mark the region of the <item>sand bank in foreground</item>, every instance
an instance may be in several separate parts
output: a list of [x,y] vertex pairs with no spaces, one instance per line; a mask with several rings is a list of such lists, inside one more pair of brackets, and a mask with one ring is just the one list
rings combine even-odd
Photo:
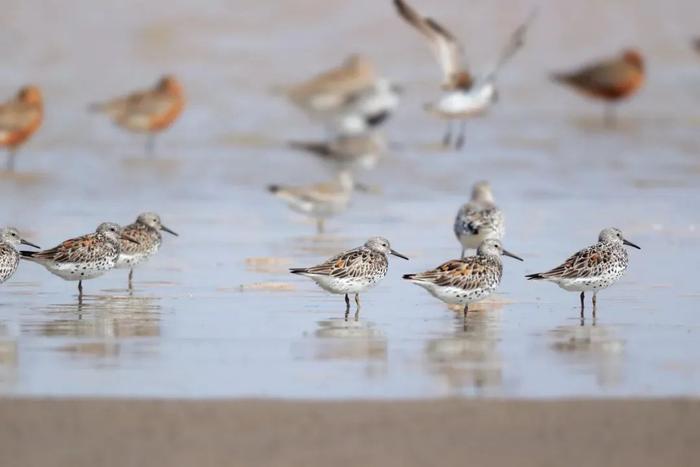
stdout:
[[424,466],[599,466],[695,466],[700,458],[700,400],[499,401],[451,400],[392,402],[301,402],[268,400],[193,401],[167,400],[58,400],[0,399],[0,465],[10,467],[37,466],[142,466],[199,467],[212,465],[239,466]]

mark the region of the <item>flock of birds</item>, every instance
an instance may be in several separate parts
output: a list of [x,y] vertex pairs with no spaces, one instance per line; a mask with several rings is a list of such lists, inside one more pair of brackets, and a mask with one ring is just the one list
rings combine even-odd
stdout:
[[[268,190],[297,210],[315,219],[320,233],[326,219],[345,210],[354,191],[363,187],[355,182],[355,171],[373,168],[387,146],[379,131],[399,105],[402,91],[398,85],[379,75],[371,62],[361,55],[351,55],[342,65],[297,84],[274,89],[329,132],[326,141],[291,142],[289,147],[315,155],[335,168],[336,176],[332,181],[308,186],[271,185]],[[39,248],[23,239],[14,227],[0,230],[0,284],[16,271],[21,258],[41,265],[64,280],[78,281],[79,296],[82,300],[82,281],[96,277],[114,268],[130,268],[129,284],[131,288],[134,267],[159,251],[162,231],[177,235],[162,224],[158,215],[146,212],[126,228],[112,223],[101,224],[94,233],[67,240],[54,248],[42,251],[18,251],[20,243]],[[503,248],[504,214],[496,207],[488,182],[476,183],[471,200],[458,211],[453,230],[462,247],[462,256],[428,271],[403,276],[444,302],[463,306],[465,318],[470,304],[488,296],[497,288],[502,276],[501,255],[523,260]],[[421,15],[404,0],[392,0],[398,15],[426,39],[442,71],[442,97],[424,107],[428,113],[448,122],[442,144],[459,149],[464,145],[465,120],[484,113],[498,100],[497,78],[504,65],[524,46],[527,30],[536,18],[536,9],[510,36],[493,66],[477,77],[464,64],[461,45],[454,35],[432,18]],[[596,244],[578,252],[550,271],[528,275],[529,279],[553,281],[566,290],[580,292],[582,317],[585,291],[592,292],[594,314],[597,292],[618,280],[628,266],[628,255],[624,245],[640,248],[625,239],[619,229],[609,227],[601,232]],[[153,152],[156,135],[171,126],[186,107],[183,86],[174,76],[163,76],[153,88],[88,106],[89,110],[106,114],[115,124],[127,130],[147,135],[147,152]],[[392,249],[387,239],[374,237],[358,248],[341,253],[314,267],[291,269],[292,273],[310,277],[324,290],[345,296],[347,320],[350,309],[349,294],[354,294],[359,311],[359,294],[380,281],[388,271],[388,254],[409,259]],[[645,79],[644,59],[638,51],[629,49],[618,56],[565,73],[555,73],[551,78],[606,103],[606,123],[614,124],[614,105],[638,91]],[[0,105],[0,146],[8,148],[7,170],[14,170],[16,152],[40,127],[43,117],[42,91],[36,86],[24,86],[14,99]],[[465,256],[466,250],[476,250],[475,256]],[[460,124],[456,136],[453,132],[454,123]]]

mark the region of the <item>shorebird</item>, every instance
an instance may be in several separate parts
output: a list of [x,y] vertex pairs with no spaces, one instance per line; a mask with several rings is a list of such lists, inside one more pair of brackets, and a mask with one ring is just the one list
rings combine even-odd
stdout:
[[444,94],[438,101],[426,105],[426,111],[448,121],[447,130],[443,139],[443,144],[448,147],[452,144],[452,121],[459,120],[460,127],[455,143],[456,150],[464,145],[466,119],[483,113],[497,100],[496,78],[501,69],[524,44],[525,32],[537,13],[534,9],[529,18],[512,33],[508,42],[502,51],[493,69],[476,79],[463,63],[462,48],[455,36],[430,17],[424,17],[402,0],[393,0],[400,16],[427,38],[433,53],[442,70],[444,78],[442,84]]
[[50,272],[68,281],[78,281],[79,300],[82,300],[82,281],[98,277],[114,268],[120,252],[120,240],[122,239],[139,244],[138,240],[124,234],[121,227],[117,224],[111,223],[101,223],[93,233],[67,240],[53,248],[41,251],[20,251],[22,258],[42,265]]
[[555,283],[565,290],[570,291],[580,292],[581,312],[581,318],[584,318],[584,300],[586,291],[592,291],[593,316],[595,317],[596,309],[596,296],[599,291],[608,287],[621,278],[628,266],[628,254],[623,245],[630,246],[637,249],[642,249],[635,244],[625,239],[619,228],[606,228],[600,232],[598,242],[594,245],[581,250],[571,256],[562,264],[546,272],[526,275],[529,280],[547,280]]
[[386,150],[386,144],[381,135],[375,132],[369,132],[356,135],[335,137],[328,142],[319,141],[311,142],[298,142],[294,141],[289,143],[290,147],[313,155],[340,171],[348,170],[353,171],[358,169],[369,170],[373,169]]
[[618,57],[584,66],[572,72],[554,73],[551,79],[572,87],[583,94],[606,102],[604,121],[607,126],[615,125],[615,105],[620,101],[633,95],[643,84],[645,77],[644,61],[640,53],[632,48],[622,52]]
[[8,279],[14,274],[18,266],[20,258],[20,254],[16,247],[20,244],[31,246],[36,248],[40,247],[22,238],[16,228],[12,227],[7,227],[0,230],[0,285]]
[[0,146],[8,149],[6,168],[10,172],[14,170],[16,154],[19,146],[29,139],[41,125],[43,118],[43,101],[40,89],[32,85],[21,88],[15,97],[0,106]]
[[362,246],[339,254],[318,265],[307,268],[292,268],[289,272],[311,278],[322,289],[334,294],[344,294],[346,303],[345,320],[348,320],[350,308],[349,294],[355,294],[356,309],[355,320],[359,318],[360,303],[359,294],[374,286],[385,277],[388,269],[388,255],[393,255],[408,260],[408,258],[392,249],[388,240],[381,237],[372,237]]
[[323,233],[325,219],[341,213],[348,208],[354,186],[353,178],[349,171],[340,171],[334,180],[305,186],[291,187],[276,185],[269,185],[268,190],[279,198],[287,202],[288,206],[293,210],[317,220],[317,233]]
[[500,241],[496,239],[486,239],[478,248],[475,256],[467,257],[448,261],[433,269],[420,273],[403,275],[404,279],[422,287],[435,297],[448,304],[455,304],[462,305],[465,321],[468,313],[469,304],[483,299],[493,293],[501,281],[503,268],[501,258],[501,254],[522,261],[522,259],[504,249]]
[[139,215],[134,223],[128,225],[123,228],[123,234],[128,237],[138,241],[138,243],[124,239],[120,239],[120,252],[116,262],[115,267],[120,269],[129,268],[128,285],[130,290],[132,287],[133,272],[135,266],[144,262],[157,253],[162,243],[162,237],[160,231],[164,231],[178,237],[178,234],[161,223],[160,215],[151,212],[147,212]]
[[503,212],[495,204],[490,185],[487,181],[480,181],[475,184],[472,190],[471,200],[460,208],[456,216],[454,224],[454,232],[462,247],[461,257],[464,257],[466,249],[476,249],[487,238],[502,240],[505,233],[505,224]]
[[181,84],[174,76],[165,75],[158,82],[155,87],[147,90],[139,91],[101,103],[93,104],[88,108],[92,111],[104,113],[112,119],[115,124],[130,131],[147,134],[146,150],[150,155],[154,152],[156,134],[170,127],[176,119],[180,116],[185,104],[184,92]]
[[402,91],[401,87],[385,78],[380,78],[370,87],[348,95],[336,114],[330,118],[327,124],[332,135],[360,135],[378,128],[387,121],[398,107]]

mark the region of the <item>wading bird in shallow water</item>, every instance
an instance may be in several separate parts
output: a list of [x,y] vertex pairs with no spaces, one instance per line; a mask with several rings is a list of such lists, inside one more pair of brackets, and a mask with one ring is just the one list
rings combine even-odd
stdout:
[[0,104],[0,147],[7,147],[8,153],[6,167],[9,172],[14,171],[16,154],[19,147],[32,136],[42,123],[43,117],[43,101],[41,92],[38,87],[30,85],[20,89],[16,97],[3,104]]
[[31,246],[36,248],[40,247],[22,238],[16,228],[12,227],[7,227],[0,230],[0,285],[8,279],[14,274],[18,266],[20,259],[20,254],[16,247],[21,244]]
[[277,197],[285,201],[292,210],[309,216],[317,221],[317,230],[319,234],[323,233],[325,219],[341,213],[346,210],[349,204],[354,187],[353,177],[349,171],[340,171],[334,180],[305,186],[291,187],[276,185],[269,185],[268,190]]
[[22,258],[42,265],[50,272],[68,281],[78,281],[79,301],[82,301],[82,281],[98,277],[114,268],[120,252],[120,239],[138,243],[138,240],[124,234],[121,227],[117,224],[111,223],[101,223],[93,233],[67,240],[55,247],[44,251],[20,251]]
[[638,51],[631,49],[623,51],[620,56],[600,62],[587,65],[572,72],[554,73],[552,79],[560,83],[570,86],[585,95],[602,100],[606,103],[604,121],[607,127],[614,126],[616,118],[615,113],[616,105],[622,100],[635,94],[642,85],[645,78],[644,60]]
[[355,294],[356,307],[355,320],[359,319],[360,303],[359,294],[374,286],[385,277],[388,269],[388,255],[392,255],[408,260],[408,258],[392,249],[388,240],[381,237],[372,237],[362,246],[339,254],[318,265],[307,268],[291,268],[290,272],[308,277],[315,281],[322,289],[334,294],[344,294],[346,303],[345,320],[348,320],[350,308],[349,294]]
[[181,84],[174,76],[166,75],[161,78],[154,88],[136,92],[104,102],[90,105],[89,110],[103,113],[110,117],[115,124],[127,130],[138,133],[143,133],[147,134],[146,150],[148,154],[153,154],[155,147],[155,138],[158,133],[170,127],[181,114],[185,104],[184,92]]
[[147,212],[139,215],[135,222],[124,227],[123,234],[127,237],[138,241],[138,243],[124,239],[120,239],[120,252],[115,267],[119,269],[129,268],[128,285],[130,290],[132,287],[133,273],[135,266],[144,262],[157,253],[162,243],[162,236],[160,232],[163,231],[175,236],[179,236],[176,232],[163,225],[159,215],[151,212]]
[[446,262],[435,268],[421,273],[403,275],[404,279],[422,287],[435,297],[448,304],[454,304],[463,306],[464,319],[466,324],[469,305],[485,298],[493,293],[501,281],[503,269],[501,255],[507,256],[523,261],[521,258],[505,250],[498,239],[487,239],[479,245],[476,255]]
[[531,274],[526,276],[529,280],[545,280],[553,282],[568,291],[580,292],[581,312],[581,318],[584,318],[584,300],[586,291],[593,292],[592,302],[593,306],[593,318],[596,313],[596,296],[599,291],[608,287],[621,278],[628,266],[628,254],[623,245],[630,246],[637,249],[642,249],[635,244],[625,239],[619,228],[606,228],[600,232],[598,240],[596,244],[579,251],[571,256],[562,264],[547,272]]
[[493,69],[481,77],[474,77],[464,64],[462,47],[451,33],[432,18],[424,17],[402,0],[393,0],[399,15],[426,37],[444,75],[442,88],[445,93],[438,101],[426,105],[426,111],[448,121],[447,130],[443,139],[443,144],[448,147],[452,144],[452,121],[459,121],[459,132],[455,141],[455,148],[460,149],[464,143],[466,119],[483,113],[497,100],[496,77],[503,65],[523,46],[526,32],[536,13],[535,9],[526,22],[520,26],[512,33],[508,42],[502,51]]
[[505,226],[504,215],[495,204],[490,185],[487,181],[480,181],[475,184],[473,188],[470,201],[462,206],[456,216],[454,224],[454,232],[462,247],[462,259],[467,249],[476,249],[484,240],[491,238],[502,240],[505,233]]

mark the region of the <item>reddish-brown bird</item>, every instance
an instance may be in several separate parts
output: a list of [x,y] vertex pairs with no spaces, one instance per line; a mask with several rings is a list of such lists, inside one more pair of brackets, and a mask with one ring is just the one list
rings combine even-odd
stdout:
[[153,153],[156,134],[170,127],[179,116],[184,108],[185,102],[183,87],[175,77],[167,75],[161,78],[154,88],[137,92],[101,103],[94,104],[89,107],[90,110],[104,113],[110,117],[115,124],[132,132],[144,133],[148,136],[146,147],[148,154]]
[[585,95],[600,99],[607,103],[605,121],[607,125],[613,125],[615,121],[614,105],[618,102],[633,95],[643,84],[645,76],[644,60],[638,51],[630,49],[625,51],[618,57],[597,63],[588,65],[569,73],[556,73],[551,76],[556,81],[571,86]]
[[0,104],[0,146],[8,148],[7,171],[14,171],[15,158],[18,147],[31,137],[41,124],[43,119],[43,101],[41,92],[38,87],[30,85],[21,88],[16,96],[4,104]]

